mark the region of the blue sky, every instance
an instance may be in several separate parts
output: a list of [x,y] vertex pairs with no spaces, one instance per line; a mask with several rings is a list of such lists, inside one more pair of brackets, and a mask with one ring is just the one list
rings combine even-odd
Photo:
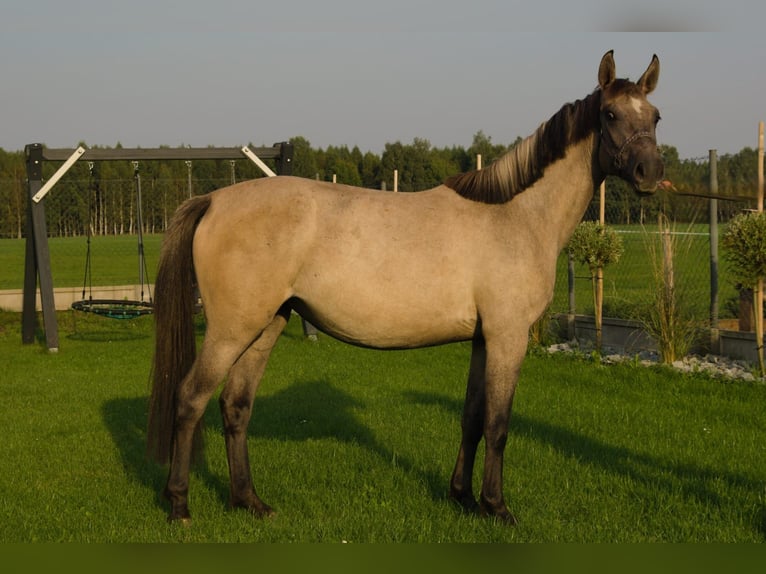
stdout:
[[72,147],[76,144],[142,146],[271,144],[297,135],[307,138],[314,146],[347,145],[380,153],[386,143],[424,138],[436,146],[468,146],[479,129],[501,144],[528,135],[564,103],[584,96],[595,87],[600,57],[614,48],[618,75],[638,78],[656,52],[661,62],[660,83],[651,101],[663,112],[659,141],[678,147],[681,158],[704,157],[712,147],[722,154],[757,145],[757,121],[766,120],[765,4],[699,2],[664,3],[646,0],[629,9],[598,1],[564,2],[389,0],[383,1],[318,0],[261,2],[233,0],[202,1],[136,0],[130,2],[37,0],[4,6],[0,30],[0,148],[18,150],[28,143],[41,142],[53,147]]

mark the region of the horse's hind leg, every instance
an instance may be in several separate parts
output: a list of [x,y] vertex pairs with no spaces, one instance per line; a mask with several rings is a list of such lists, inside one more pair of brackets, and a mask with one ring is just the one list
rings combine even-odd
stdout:
[[227,382],[220,396],[220,404],[223,420],[230,477],[230,506],[238,508],[245,508],[257,516],[269,516],[274,513],[271,507],[264,503],[257,495],[253,485],[247,445],[247,430],[252,411],[253,401],[272,349],[288,321],[291,310],[285,306],[263,332],[237,361],[231,371]]
[[223,380],[231,366],[241,352],[242,347],[234,344],[217,344],[207,337],[190,371],[179,386],[177,392],[173,448],[168,479],[164,494],[171,504],[171,509],[168,517],[169,521],[177,520],[186,521],[190,520],[188,501],[189,475],[193,454],[195,430],[214,391]]
[[473,493],[472,480],[475,458],[478,446],[483,434],[485,403],[485,382],[486,348],[483,338],[478,336],[473,342],[471,361],[462,420],[462,438],[456,464],[450,482],[450,497],[468,512],[477,512],[479,508]]

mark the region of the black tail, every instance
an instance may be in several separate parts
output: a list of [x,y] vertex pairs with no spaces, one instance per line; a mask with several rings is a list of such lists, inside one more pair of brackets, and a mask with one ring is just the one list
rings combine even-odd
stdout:
[[[195,303],[194,272],[192,252],[192,242],[197,225],[209,207],[211,199],[207,194],[189,200],[180,206],[174,216],[166,233],[161,252],[154,293],[154,309],[156,340],[152,374],[152,389],[150,398],[147,437],[147,455],[161,463],[169,462],[172,453],[176,406],[176,390],[193,365],[196,355],[196,348],[193,315]],[[199,425],[195,433],[195,445],[201,446],[201,429]]]

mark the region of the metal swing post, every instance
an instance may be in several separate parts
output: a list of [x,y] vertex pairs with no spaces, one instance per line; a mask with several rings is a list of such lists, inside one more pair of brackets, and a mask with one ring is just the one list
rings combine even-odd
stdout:
[[[87,239],[86,262],[83,281],[82,298],[84,300],[86,296],[86,286],[88,296],[92,301],[92,284],[91,261],[91,244],[92,234],[90,220],[86,224],[86,235]],[[93,190],[95,173],[95,162],[88,161],[89,173],[88,206],[88,219],[92,216],[93,207],[91,198]]]
[[[143,235],[142,197],[141,188],[141,180],[139,170],[139,161],[133,161],[134,171],[134,176],[136,187],[136,215],[137,225],[138,247],[139,280],[140,286],[140,301],[144,303],[144,286],[146,282],[146,263],[144,250]],[[149,299],[151,303],[151,293],[149,293]]]

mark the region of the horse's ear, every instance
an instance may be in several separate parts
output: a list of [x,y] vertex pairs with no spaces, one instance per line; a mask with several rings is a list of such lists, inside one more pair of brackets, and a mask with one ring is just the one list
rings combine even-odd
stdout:
[[613,50],[609,50],[602,58],[599,68],[598,76],[599,84],[602,90],[612,83],[616,77],[615,64],[613,57]]
[[644,94],[649,94],[654,90],[658,82],[660,67],[658,56],[654,55],[651,62],[647,69],[638,81],[638,86],[643,90]]

